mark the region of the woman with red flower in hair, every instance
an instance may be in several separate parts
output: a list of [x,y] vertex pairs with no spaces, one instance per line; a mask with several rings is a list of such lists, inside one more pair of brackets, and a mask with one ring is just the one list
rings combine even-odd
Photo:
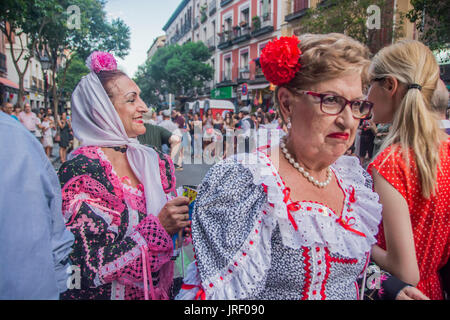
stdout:
[[238,154],[215,165],[208,173],[199,187],[192,219],[192,232],[196,261],[189,267],[179,299],[342,299],[358,299],[360,295],[357,279],[366,269],[381,217],[381,206],[378,202],[378,196],[373,192],[371,178],[361,167],[357,158],[343,155],[353,142],[359,122],[370,115],[372,104],[364,98],[369,60],[369,51],[364,45],[342,34],[311,35],[306,34],[299,37],[282,37],[268,43],[261,54],[260,63],[267,80],[277,86],[274,95],[275,102],[288,129],[279,146],[271,146],[265,150],[261,148],[252,154]]

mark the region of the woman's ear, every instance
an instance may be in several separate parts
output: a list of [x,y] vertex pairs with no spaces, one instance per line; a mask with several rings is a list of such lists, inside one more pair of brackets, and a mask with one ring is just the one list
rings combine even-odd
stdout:
[[284,87],[280,87],[278,90],[277,95],[279,103],[279,107],[281,115],[282,115],[283,119],[287,119],[290,117],[291,113],[291,106],[290,104],[292,100],[292,98],[291,100],[292,94],[288,89]]
[[394,77],[391,77],[389,76],[384,79],[383,88],[386,89],[391,97],[394,96],[398,89],[399,84],[398,80]]

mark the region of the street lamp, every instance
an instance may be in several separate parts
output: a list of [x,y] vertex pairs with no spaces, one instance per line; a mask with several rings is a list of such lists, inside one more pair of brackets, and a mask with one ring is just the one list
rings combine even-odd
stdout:
[[51,67],[51,62],[49,58],[45,52],[44,55],[40,56],[39,54],[39,58],[44,74],[44,79],[45,83],[44,88],[44,102],[45,108],[46,110],[48,106],[47,104],[48,84],[47,76],[47,72]]

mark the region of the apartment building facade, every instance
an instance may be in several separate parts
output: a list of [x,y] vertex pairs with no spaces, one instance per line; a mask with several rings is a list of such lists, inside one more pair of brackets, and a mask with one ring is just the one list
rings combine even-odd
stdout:
[[281,36],[281,24],[283,23],[282,8],[284,1],[280,0],[222,0],[220,4],[220,9],[218,19],[220,23],[218,35],[218,51],[216,55],[219,65],[216,74],[216,87],[211,94],[211,98],[231,99],[237,106],[245,106],[251,103],[260,106],[264,109],[268,109],[272,101],[272,93],[270,84],[265,78],[257,59],[268,42],[274,38]]
[[258,63],[254,62],[259,56],[266,43],[275,37],[281,36],[281,26],[283,19],[281,7],[285,1],[279,0],[183,0],[162,29],[166,32],[167,44],[182,44],[188,41],[201,41],[211,50],[212,56],[209,62],[215,71],[214,78],[211,82],[205,84],[205,88],[198,93],[199,98],[227,99],[232,101],[237,105],[246,105],[251,102],[271,101],[270,84],[265,78]]
[[[25,73],[23,82],[24,86],[25,94],[23,98],[22,104],[29,103],[33,110],[41,108],[45,106],[45,91],[46,81],[44,72],[43,72],[41,63],[35,55],[32,55]],[[7,90],[6,100],[14,104],[19,103],[18,99],[19,83],[19,75],[15,67],[11,53],[11,45],[14,52],[15,57],[19,57],[22,51],[25,50],[22,54],[22,58],[18,60],[18,65],[20,70],[24,70],[26,63],[25,57],[29,54],[28,49],[23,49],[21,43],[27,43],[26,34],[21,34],[19,40],[18,35],[14,35],[14,39],[12,43],[5,40],[5,53],[6,59],[7,79],[18,87],[12,88],[12,84]],[[50,69],[47,73],[47,84],[48,94],[53,84]],[[48,102],[48,107],[50,107],[50,103]]]

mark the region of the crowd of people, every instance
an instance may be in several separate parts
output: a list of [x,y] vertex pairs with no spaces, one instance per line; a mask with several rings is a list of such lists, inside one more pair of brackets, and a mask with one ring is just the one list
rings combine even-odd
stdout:
[[[191,110],[183,112],[176,110],[162,110],[158,112],[151,110],[144,115],[144,123],[147,129],[146,133],[138,138],[140,142],[170,154],[175,163],[176,170],[182,170],[182,162],[188,157],[188,163],[197,159],[202,160],[202,151],[205,152],[207,145],[213,142],[221,145],[217,149],[211,150],[216,162],[238,152],[237,137],[242,135],[245,147],[245,137],[258,136],[262,129],[266,129],[268,134],[273,130],[278,130],[280,138],[288,132],[277,111],[272,109],[264,112],[262,108],[257,108],[255,112],[251,112],[251,106],[241,107],[237,112],[230,111],[216,112],[214,116],[211,108],[201,113],[195,113]],[[229,144],[233,144],[234,148],[230,149]],[[267,142],[270,143],[270,137]]]
[[14,106],[9,102],[5,102],[2,107],[2,111],[21,123],[22,123],[29,132],[37,138],[42,145],[48,158],[51,159],[53,150],[55,144],[59,144],[59,155],[61,163],[64,163],[67,159],[67,154],[73,149],[73,134],[71,126],[70,118],[65,111],[61,114],[57,115],[56,120],[53,114],[53,110],[50,108],[40,108],[38,113],[36,109],[33,111],[29,103],[25,103],[23,108],[19,105]]
[[[140,87],[121,70],[111,54],[96,51],[86,60],[91,73],[82,78],[72,94],[72,115],[70,127],[81,146],[72,152],[56,175],[31,129],[0,112],[0,143],[9,153],[0,153],[0,165],[8,164],[8,170],[0,171],[0,179],[8,191],[0,194],[0,253],[3,271],[0,275],[0,299],[209,299],[213,300],[256,299],[322,299],[345,300],[368,299],[439,300],[448,298],[450,243],[450,141],[446,128],[448,92],[439,77],[439,68],[431,50],[418,41],[400,41],[380,50],[373,58],[365,45],[343,34],[330,33],[321,35],[309,34],[273,39],[262,50],[260,61],[265,77],[275,85],[273,110],[252,112],[246,106],[237,113],[216,114],[210,109],[201,114],[164,111],[159,115],[151,112],[140,96]],[[190,200],[176,189],[175,169],[182,169],[182,150],[197,146],[208,149],[210,143],[225,146],[225,152],[210,151],[221,160],[210,169],[198,187],[194,207],[189,211]],[[184,276],[181,287],[174,286],[174,237],[181,234],[191,239],[195,255]],[[252,130],[274,129],[277,137],[264,147],[252,148]],[[243,148],[235,150],[226,145],[235,138],[244,142]],[[11,153],[21,160],[11,163]]]

